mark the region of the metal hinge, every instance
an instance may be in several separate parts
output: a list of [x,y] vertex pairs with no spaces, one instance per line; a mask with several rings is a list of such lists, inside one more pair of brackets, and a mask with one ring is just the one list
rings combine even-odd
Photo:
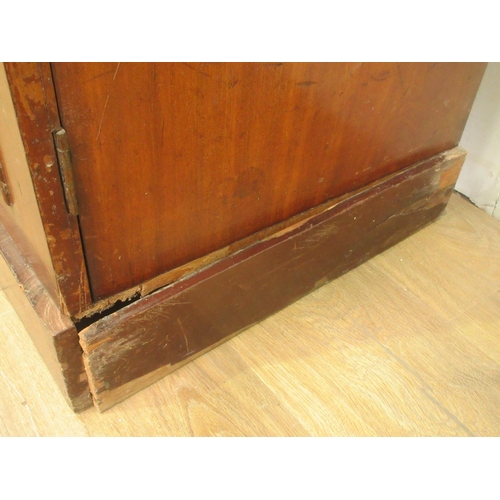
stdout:
[[3,159],[0,155],[0,189],[3,198],[5,202],[8,206],[12,206],[12,198],[8,183],[7,176],[3,164]]
[[79,213],[77,200],[76,196],[74,176],[68,141],[66,131],[63,129],[59,129],[53,133],[59,166],[63,185],[67,208],[70,214],[75,215]]

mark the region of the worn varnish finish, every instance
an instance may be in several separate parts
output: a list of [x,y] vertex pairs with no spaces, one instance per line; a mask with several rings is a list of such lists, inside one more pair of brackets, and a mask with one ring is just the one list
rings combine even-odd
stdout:
[[58,113],[51,77],[50,65],[46,63],[4,63],[9,82],[26,155],[49,249],[58,290],[59,307],[69,314],[74,315],[88,308],[92,302],[88,282],[77,218],[67,212],[56,156],[52,133],[60,128]]
[[92,405],[87,379],[82,360],[82,352],[78,342],[78,336],[74,325],[69,318],[61,314],[58,306],[41,283],[31,267],[20,254],[16,245],[0,222],[0,286],[23,322],[34,343],[48,367],[53,377],[68,403],[76,411],[81,411]]
[[0,198],[0,221],[5,225],[9,225],[9,231],[21,253],[28,261],[44,286],[54,299],[58,300],[56,280],[54,276],[52,263],[33,185],[20,132],[7,78],[3,64],[0,64],[0,159],[4,179],[8,187],[9,195],[9,200]]
[[[19,293],[18,281],[27,290],[20,310],[34,325],[34,339],[75,409],[89,404],[89,393],[75,327],[64,312],[76,319],[134,295],[135,303],[98,321],[82,332],[85,361],[98,407],[106,408],[377,253],[433,219],[442,210],[457,175],[463,152],[441,153],[457,143],[485,65],[305,64],[113,65],[109,71],[80,79],[99,65],[9,63],[6,67],[27,162],[24,174],[29,196],[20,196],[22,180],[8,145],[2,180],[5,200],[0,203],[0,219],[9,233],[0,244],[14,280],[8,286]],[[28,221],[38,218],[31,240],[45,248],[39,256],[20,234],[31,230]],[[63,125],[68,132],[69,144],[59,142],[59,166],[55,156],[54,135]],[[27,198],[35,201],[33,213],[20,209]],[[426,158],[424,162],[405,169],[408,163]],[[92,298],[82,247],[92,283]],[[174,284],[154,294],[149,293],[169,283]],[[52,78],[54,70],[59,108]]]
[[287,232],[252,246],[111,315],[80,332],[90,384],[96,403],[102,411],[152,382],[227,338],[260,321],[323,284],[337,277],[401,240],[437,217],[447,203],[465,156],[464,150],[455,149],[418,163],[339,200],[337,204]]
[[96,299],[110,296],[149,280],[339,195],[352,191],[392,172],[457,145],[484,70],[485,64],[396,63],[340,64],[287,63],[269,64],[202,64],[56,63],[52,65],[62,124],[67,131],[73,159],[80,216],[91,284]]

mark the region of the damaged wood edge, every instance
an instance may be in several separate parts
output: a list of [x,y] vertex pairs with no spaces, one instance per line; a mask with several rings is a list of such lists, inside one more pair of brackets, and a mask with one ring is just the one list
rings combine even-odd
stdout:
[[2,112],[0,116],[0,152],[3,169],[9,186],[11,205],[0,203],[0,219],[15,242],[21,254],[26,258],[41,281],[53,298],[57,300],[57,286],[56,279],[42,221],[40,215],[31,177],[12,99],[11,92],[4,66],[0,63],[0,100],[2,104]]
[[[77,321],[95,314],[103,313],[118,302],[126,303],[133,297],[143,297],[170,285],[178,280],[187,278],[192,275],[220,260],[261,242],[279,237],[296,229],[315,216],[333,209],[346,200],[371,190],[381,182],[378,180],[368,185],[339,197],[330,200],[279,223],[264,229],[214,252],[164,273],[141,284],[96,302],[91,307],[73,316]],[[443,161],[444,154],[448,161],[466,154],[462,148],[457,147],[453,149],[424,160],[387,176],[383,180],[388,181],[395,178],[403,180],[402,173],[406,171],[410,175],[423,168],[427,168],[431,162],[438,164]]]
[[[106,394],[106,398],[102,400],[98,398],[94,399],[94,403],[101,413],[107,410],[148,386],[160,380],[166,376],[198,358],[204,354],[230,340],[260,322],[256,322],[245,327],[238,331],[234,332],[226,337],[185,359],[179,362],[174,365],[168,364],[159,368],[110,391]],[[92,381],[90,380],[92,395],[96,394],[97,388],[92,385]],[[84,354],[84,363],[87,370],[89,369],[88,364],[88,358]]]
[[60,390],[72,409],[78,412],[90,407],[92,403],[86,372],[83,365],[82,352],[75,327],[69,318],[61,313],[59,309],[32,269],[19,252],[16,245],[3,225],[0,222],[0,276],[2,288],[38,350]]
[[4,63],[26,156],[41,217],[56,277],[60,307],[67,315],[74,316],[92,306],[92,301],[80,235],[79,222],[77,217],[68,213],[64,193],[52,132],[61,128],[57,110],[57,103],[49,63]]
[[340,198],[327,209],[284,231],[248,247],[137,301],[80,331],[80,339],[95,404],[103,411],[238,333],[261,321],[324,284],[334,279],[402,240],[438,217],[448,202],[465,156],[465,151],[457,148],[414,165],[372,184],[367,188]]

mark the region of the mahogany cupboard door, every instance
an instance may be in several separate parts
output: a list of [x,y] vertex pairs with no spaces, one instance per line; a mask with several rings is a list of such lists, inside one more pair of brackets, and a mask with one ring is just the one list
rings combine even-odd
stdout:
[[456,63],[196,63],[51,63],[61,122],[66,131],[72,158],[83,246],[94,300],[108,297],[230,244],[336,196],[352,191],[388,174],[457,145],[484,70],[484,64]]

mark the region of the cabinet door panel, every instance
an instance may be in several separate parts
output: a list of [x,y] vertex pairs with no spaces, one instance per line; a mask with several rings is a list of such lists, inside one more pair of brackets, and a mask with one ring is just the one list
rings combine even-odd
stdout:
[[96,299],[107,297],[222,247],[345,192],[351,191],[387,174],[457,145],[484,70],[484,64],[388,63],[189,63],[53,63],[52,67],[62,123],[67,132],[73,159],[81,226],[92,290]]

